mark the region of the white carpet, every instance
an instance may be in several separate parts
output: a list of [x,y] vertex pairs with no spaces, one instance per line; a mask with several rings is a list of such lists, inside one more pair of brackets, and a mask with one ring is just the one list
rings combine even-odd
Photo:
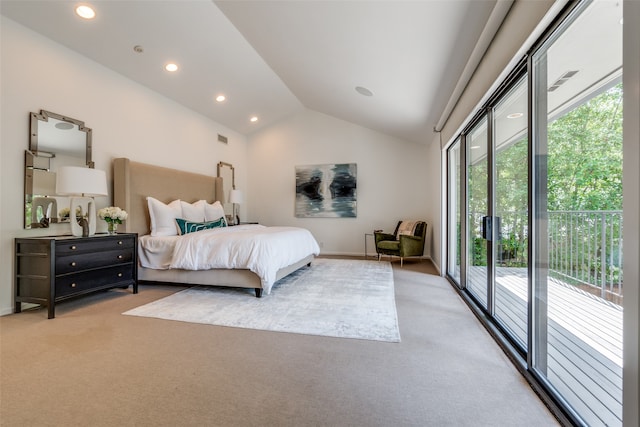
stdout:
[[277,282],[269,294],[257,299],[245,289],[205,287],[197,287],[184,290],[159,300],[128,311],[123,314],[129,315],[233,327],[314,335],[393,342],[400,342],[400,337],[397,319],[392,268],[389,262],[332,259],[315,259],[310,267],[305,267]]

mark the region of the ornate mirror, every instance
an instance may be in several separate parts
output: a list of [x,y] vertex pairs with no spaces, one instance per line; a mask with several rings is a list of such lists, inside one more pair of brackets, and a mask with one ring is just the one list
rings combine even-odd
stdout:
[[217,176],[223,178],[223,197],[219,198],[224,208],[225,214],[229,220],[233,214],[233,204],[229,202],[230,195],[230,191],[235,188],[235,175],[234,168],[232,164],[223,162],[219,162],[217,166]]
[[93,168],[91,145],[91,129],[85,127],[84,122],[41,109],[40,113],[30,113],[30,138],[29,149],[25,153],[25,229],[47,227],[52,223],[63,222],[65,214],[61,217],[58,206],[69,206],[69,198],[57,196],[55,186],[57,169],[62,166],[84,166]]

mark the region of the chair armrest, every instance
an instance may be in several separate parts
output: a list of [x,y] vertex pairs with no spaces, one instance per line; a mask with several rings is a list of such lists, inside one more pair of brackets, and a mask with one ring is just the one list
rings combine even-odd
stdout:
[[415,241],[419,242],[423,239],[422,238],[421,236],[403,235],[402,233],[399,237],[399,239],[402,243],[402,241],[407,241],[407,242],[411,241]]
[[374,236],[376,244],[381,241],[390,240],[396,240],[395,236],[392,234],[378,232],[374,232]]
[[411,256],[422,255],[424,248],[424,239],[420,236],[400,235],[400,248],[401,256]]

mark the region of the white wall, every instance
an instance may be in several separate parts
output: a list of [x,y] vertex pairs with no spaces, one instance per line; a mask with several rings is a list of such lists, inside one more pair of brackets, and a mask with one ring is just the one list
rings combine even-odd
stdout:
[[[67,224],[55,224],[49,229],[23,230],[24,153],[29,143],[29,113],[44,109],[81,120],[93,130],[93,158],[96,168],[105,170],[111,180],[111,160],[115,157],[128,157],[134,160],[206,174],[215,175],[217,162],[222,161],[232,163],[236,168],[236,183],[240,189],[246,186],[246,172],[247,142],[245,137],[154,92],[6,18],[1,16],[1,90],[0,193],[0,315],[12,312],[13,290],[13,241],[14,237],[62,234],[69,233]],[[97,199],[98,208],[111,205],[112,196]],[[229,136],[228,146],[217,142],[217,132]]]
[[[392,232],[399,219],[425,219],[429,224],[425,255],[430,256],[432,228],[437,222],[431,217],[432,205],[439,205],[439,193],[435,195],[430,181],[439,177],[438,150],[429,150],[427,146],[404,141],[314,111],[306,110],[249,137],[249,169],[247,199],[251,214],[247,219],[269,225],[288,225],[305,227],[311,231],[321,245],[322,254],[360,255],[364,254],[364,233],[370,233],[375,229],[383,229]],[[357,163],[357,218],[296,218],[294,214],[295,188],[295,166],[332,163]],[[435,164],[427,159],[431,151],[436,155]],[[374,252],[371,244],[367,250]]]

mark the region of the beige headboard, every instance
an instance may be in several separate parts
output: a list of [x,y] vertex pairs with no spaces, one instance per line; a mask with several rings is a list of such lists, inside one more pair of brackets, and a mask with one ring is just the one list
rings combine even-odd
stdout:
[[223,201],[222,178],[204,175],[151,165],[131,161],[126,158],[116,158],[113,162],[114,196],[114,205],[124,209],[129,215],[123,225],[126,232],[134,232],[140,235],[150,234],[150,222],[146,197],[151,196],[165,203],[178,199],[191,203],[195,201],[203,199],[211,203],[217,200]]

